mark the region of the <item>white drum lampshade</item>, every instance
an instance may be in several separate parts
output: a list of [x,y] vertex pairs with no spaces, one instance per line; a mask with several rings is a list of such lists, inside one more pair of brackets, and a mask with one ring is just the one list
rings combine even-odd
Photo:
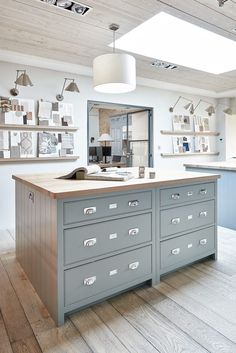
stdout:
[[99,92],[110,93],[122,93],[129,92],[135,90],[136,86],[136,62],[134,57],[128,54],[110,53],[111,54],[106,54],[96,57],[93,62],[93,73],[94,89]]

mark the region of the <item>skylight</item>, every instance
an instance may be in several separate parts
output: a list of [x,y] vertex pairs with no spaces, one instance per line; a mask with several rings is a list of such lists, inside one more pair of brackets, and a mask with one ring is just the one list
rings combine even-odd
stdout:
[[116,41],[116,47],[122,50],[152,58],[170,62],[179,65],[215,74],[220,74],[226,72],[231,71],[236,69],[236,42],[180,19],[168,14],[164,12],[161,12],[124,35]]

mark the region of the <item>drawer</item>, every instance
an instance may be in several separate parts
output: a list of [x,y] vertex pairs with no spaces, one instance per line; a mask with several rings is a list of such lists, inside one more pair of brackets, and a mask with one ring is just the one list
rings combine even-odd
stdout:
[[161,206],[166,206],[178,204],[182,203],[187,202],[202,200],[206,199],[213,198],[215,194],[215,188],[214,183],[206,183],[204,184],[192,185],[180,187],[165,189],[161,190],[160,194],[161,202]]
[[94,224],[64,230],[64,261],[65,265],[71,264],[78,261],[91,258],[95,256],[98,256],[106,253],[140,244],[151,240],[151,230],[152,220],[151,213],[136,216],[132,216],[120,219],[102,222]]
[[214,199],[210,201],[202,202],[186,206],[181,206],[161,211],[161,216],[160,220],[161,224],[161,237],[169,236],[177,233],[187,231],[199,227],[212,224],[215,222],[215,204]]
[[102,292],[109,291],[109,290],[122,285],[127,284],[127,288],[131,282],[148,275],[152,273],[151,264],[151,246],[146,247],[128,252],[105,259],[94,262],[65,271],[65,306],[69,306],[86,298],[92,297]]
[[152,205],[151,191],[146,191],[142,192],[139,192],[122,195],[118,195],[100,198],[100,197],[88,200],[81,200],[66,202],[64,204],[64,225],[71,224],[78,222],[91,220],[106,217],[138,211],[146,210],[151,209]]
[[167,268],[172,266],[177,267],[191,262],[191,259],[195,259],[201,255],[209,252],[215,250],[215,241],[214,226],[203,230],[193,232],[179,237],[164,241],[161,244],[161,269]]

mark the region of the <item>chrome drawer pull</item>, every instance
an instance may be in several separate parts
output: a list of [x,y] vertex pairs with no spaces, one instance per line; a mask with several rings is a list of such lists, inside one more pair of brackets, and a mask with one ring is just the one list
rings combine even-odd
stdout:
[[172,224],[176,225],[180,223],[180,218],[173,218],[171,221]]
[[207,217],[208,214],[207,211],[203,211],[199,213],[199,217]]
[[190,197],[188,196],[193,196],[193,192],[192,191],[188,191],[187,196]]
[[139,234],[139,228],[134,228],[129,230],[129,235],[131,236],[135,236]]
[[97,241],[97,239],[96,238],[92,238],[90,239],[84,240],[84,247],[90,247],[95,245]]
[[178,193],[173,194],[171,195],[171,199],[176,200],[180,199],[180,194]]
[[138,261],[130,264],[129,265],[129,269],[134,270],[138,268],[139,266],[139,262]]
[[117,274],[118,274],[118,269],[113,269],[115,270],[111,270],[109,273],[109,276],[113,276]]
[[205,238],[206,239],[202,239],[199,241],[200,245],[206,245],[207,243],[207,239]]
[[84,208],[84,215],[90,215],[96,213],[96,207],[87,207],[89,208]]
[[137,200],[133,200],[128,202],[129,207],[137,207],[139,205],[139,201]]
[[202,189],[198,192],[202,195],[206,195],[207,193],[207,189]]
[[92,276],[94,277],[91,277],[84,279],[84,284],[85,286],[89,286],[93,285],[96,281],[96,276]]
[[174,255],[178,255],[180,252],[180,248],[176,248],[176,249],[171,250],[171,253]]

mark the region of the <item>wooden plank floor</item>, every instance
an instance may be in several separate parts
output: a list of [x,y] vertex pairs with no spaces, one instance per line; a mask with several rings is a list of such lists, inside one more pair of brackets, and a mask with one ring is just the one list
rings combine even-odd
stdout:
[[57,328],[15,258],[14,247],[14,235],[12,231],[0,231],[0,353],[129,353],[236,353],[236,231],[219,228],[219,257],[217,261],[209,260],[195,264],[163,277],[161,283],[154,287],[143,286],[137,289],[116,297],[70,316],[63,327]]

